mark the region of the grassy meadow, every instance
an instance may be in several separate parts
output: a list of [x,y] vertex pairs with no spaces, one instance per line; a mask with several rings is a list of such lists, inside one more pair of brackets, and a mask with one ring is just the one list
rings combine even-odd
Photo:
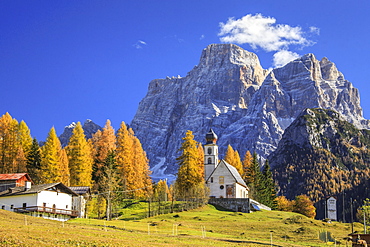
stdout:
[[[318,238],[320,232],[326,231],[337,241],[336,246],[346,246],[345,238],[351,231],[351,224],[335,222],[331,223],[310,219],[302,215],[288,212],[272,211],[255,212],[250,214],[230,212],[208,205],[201,208],[178,213],[166,214],[138,220],[125,218],[109,221],[93,219],[73,219],[65,223],[37,218],[0,210],[0,246],[142,246],[285,246],[321,246],[334,245],[334,243],[325,243]],[[354,223],[355,231],[361,232],[363,228],[362,224]],[[131,210],[131,215],[136,215],[137,208]],[[126,218],[130,214],[126,212]]]

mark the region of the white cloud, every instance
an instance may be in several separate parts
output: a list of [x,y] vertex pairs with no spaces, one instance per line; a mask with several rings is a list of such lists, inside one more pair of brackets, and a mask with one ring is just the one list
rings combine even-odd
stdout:
[[[300,26],[294,27],[284,24],[276,24],[276,19],[272,17],[266,17],[261,14],[253,15],[249,14],[239,19],[229,18],[226,23],[220,23],[220,30],[219,34],[221,42],[241,44],[249,44],[254,49],[258,49],[260,48],[267,52],[275,51],[279,53],[274,55],[274,64],[282,64],[284,61],[300,55],[296,53],[288,51],[290,46],[297,46],[301,48],[315,44],[315,43],[305,37],[305,33]],[[310,32],[312,33],[319,34],[319,29],[316,27],[310,27]]]
[[276,67],[281,67],[285,65],[291,61],[296,59],[300,57],[300,55],[294,52],[293,52],[286,50],[282,50],[277,52],[273,55],[273,66]]
[[310,32],[318,35],[320,34],[320,29],[316,27],[312,26],[310,28]]
[[303,33],[301,27],[292,27],[288,25],[276,24],[276,19],[271,17],[265,17],[260,14],[253,15],[249,14],[239,19],[230,18],[226,23],[220,23],[220,28],[219,36],[224,36],[220,38],[222,42],[241,44],[250,44],[253,49],[260,47],[266,51],[276,51],[286,48],[291,45],[309,46],[313,44],[313,42],[303,37]]
[[203,33],[200,37],[200,40],[202,40],[206,37],[205,36]]
[[145,41],[139,40],[133,45],[136,49],[142,49],[144,45],[145,47],[147,44]]

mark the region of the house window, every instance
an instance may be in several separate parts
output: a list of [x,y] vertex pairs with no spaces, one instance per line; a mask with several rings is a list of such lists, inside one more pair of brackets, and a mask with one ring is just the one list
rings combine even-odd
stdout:
[[43,207],[45,208],[46,207],[46,203],[43,203]]
[[10,209],[13,209],[14,207],[14,205],[12,205],[11,204]]
[[208,158],[208,164],[212,164],[212,158]]
[[212,149],[209,147],[207,151],[209,153],[207,154],[212,154]]
[[213,178],[212,176],[210,182],[213,183]]
[[68,209],[68,205],[66,205],[66,209]]
[[26,208],[27,207],[27,203],[23,203],[23,208]]
[[224,184],[224,176],[220,176],[219,179],[219,184]]
[[2,209],[5,209],[5,205],[2,205]]

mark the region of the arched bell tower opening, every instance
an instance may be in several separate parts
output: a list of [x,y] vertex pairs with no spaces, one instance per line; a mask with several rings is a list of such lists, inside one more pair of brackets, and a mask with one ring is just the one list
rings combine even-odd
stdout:
[[205,180],[209,179],[208,178],[219,163],[218,154],[218,147],[216,143],[217,141],[217,136],[211,128],[208,133],[206,135],[206,143],[204,146],[204,158],[205,176]]

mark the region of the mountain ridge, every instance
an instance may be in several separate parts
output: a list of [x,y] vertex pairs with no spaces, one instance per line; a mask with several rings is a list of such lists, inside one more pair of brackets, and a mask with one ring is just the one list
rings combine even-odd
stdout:
[[242,156],[246,150],[255,151],[264,159],[275,150],[285,130],[305,108],[317,108],[334,109],[344,116],[346,120],[362,128],[369,128],[369,121],[363,118],[358,90],[339,72],[335,65],[326,58],[319,60],[312,54],[305,55],[293,61],[282,67],[269,71],[262,68],[257,55],[232,44],[213,44],[206,47],[202,52],[199,63],[185,77],[177,78],[155,79],[150,82],[147,95],[141,101],[131,126],[142,143],[149,157],[151,168],[165,170],[167,174],[174,174],[177,170],[176,160],[178,148],[186,130],[192,130],[196,140],[202,143],[206,132],[211,126],[219,137],[220,154],[231,144]]

